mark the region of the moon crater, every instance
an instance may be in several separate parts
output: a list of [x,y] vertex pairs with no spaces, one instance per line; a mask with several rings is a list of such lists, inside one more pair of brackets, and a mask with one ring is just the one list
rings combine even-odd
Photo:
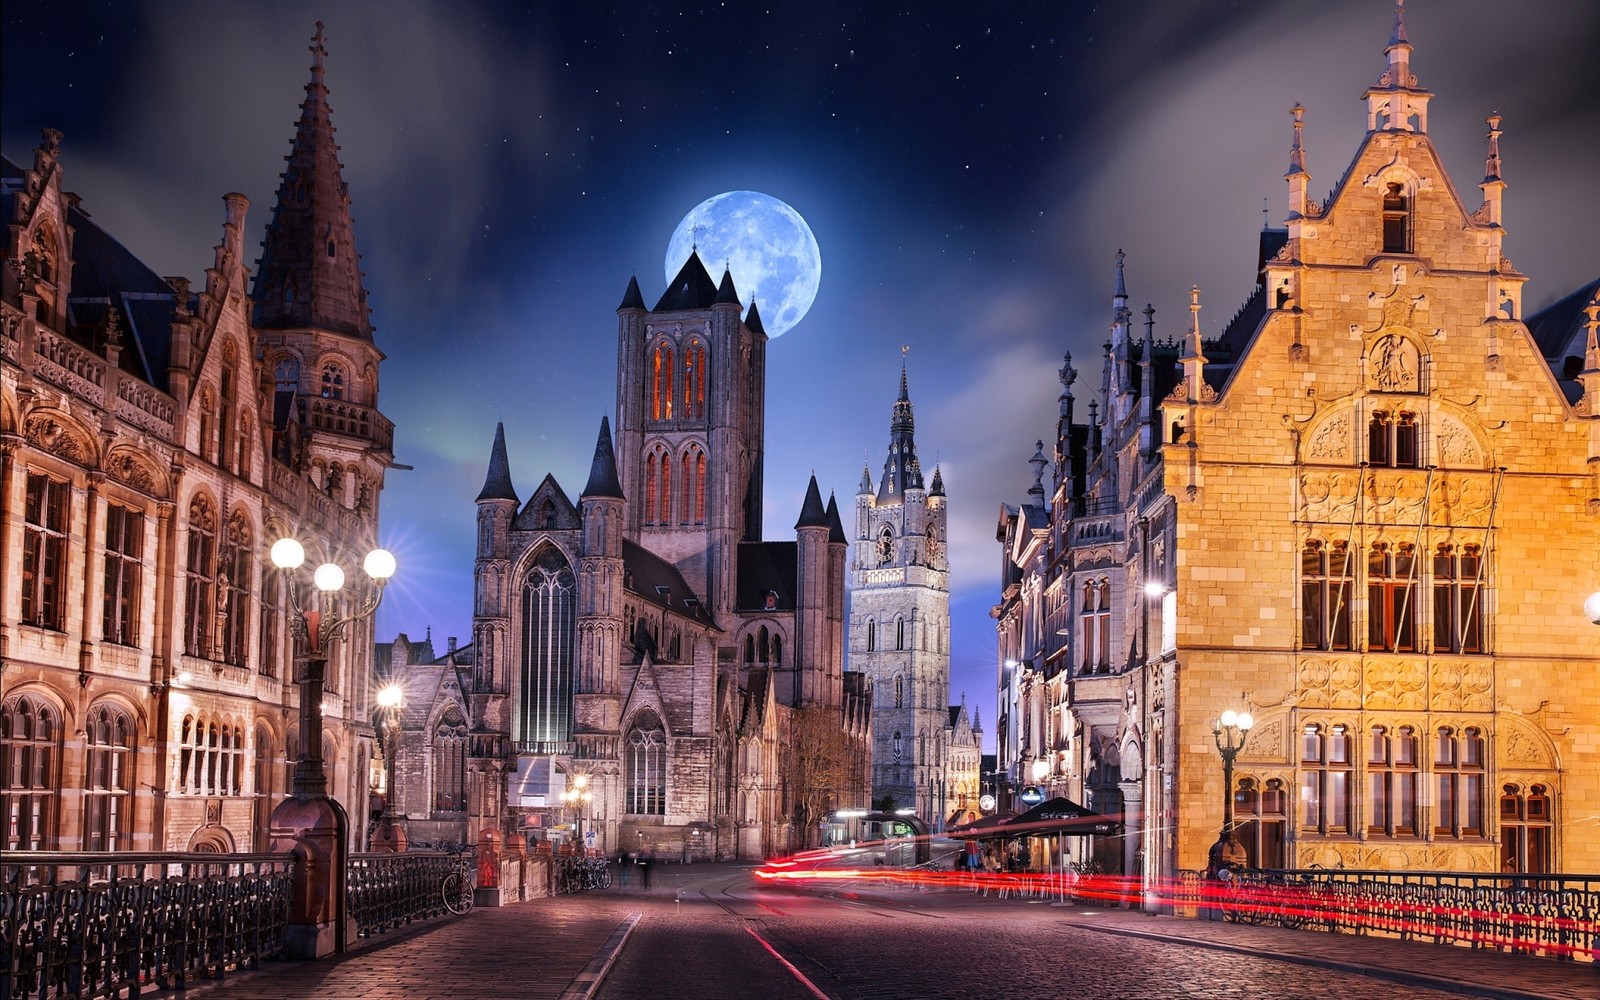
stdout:
[[744,308],[756,301],[768,338],[776,338],[795,326],[806,314],[816,297],[821,278],[821,258],[817,241],[805,219],[793,208],[777,198],[755,191],[730,191],[705,199],[681,219],[668,245],[664,265],[666,279],[670,282],[694,249],[715,275],[718,263],[727,265]]

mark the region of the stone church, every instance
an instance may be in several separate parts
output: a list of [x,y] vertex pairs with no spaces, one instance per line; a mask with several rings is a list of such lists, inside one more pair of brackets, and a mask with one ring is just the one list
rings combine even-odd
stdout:
[[850,666],[868,676],[873,688],[872,798],[877,808],[907,808],[936,828],[954,808],[948,781],[951,717],[949,699],[949,596],[945,491],[939,468],[926,483],[914,441],[914,415],[904,366],[890,424],[890,440],[881,477],[874,489],[870,469],[864,468],[856,499],[856,526],[851,556]]
[[[264,556],[272,541],[291,533],[303,539],[313,559],[337,561],[353,572],[377,540],[378,500],[392,453],[393,426],[378,409],[379,362],[330,115],[319,24],[310,76],[253,285],[243,240],[248,199],[226,194],[222,235],[200,284],[155,273],[91,218],[64,186],[68,163],[59,132],[47,129],[28,167],[3,162],[4,257],[0,280],[0,683],[0,796],[5,850],[266,851],[271,810],[286,797],[301,738],[294,721],[296,648],[284,586]],[[365,813],[371,745],[371,622],[361,621],[330,652],[324,696],[323,747],[330,793],[354,815]]]
[[[1069,355],[1054,446],[1035,451],[1029,501],[1002,510],[998,526],[1006,567],[997,608],[1001,699],[997,746],[1012,789],[1029,782],[1123,819],[1123,833],[1084,845],[1108,870],[1143,875],[1151,890],[1182,871],[1203,869],[1228,804],[1251,866],[1509,872],[1595,871],[1600,861],[1592,819],[1600,805],[1600,631],[1582,612],[1600,546],[1600,282],[1592,282],[1533,317],[1523,313],[1524,276],[1507,257],[1516,217],[1502,169],[1499,116],[1490,116],[1480,196],[1469,204],[1445,170],[1428,131],[1431,93],[1419,85],[1402,16],[1397,12],[1380,77],[1365,93],[1367,133],[1325,201],[1312,199],[1305,108],[1293,107],[1285,228],[1262,231],[1251,294],[1215,335],[1206,332],[1196,288],[1183,333],[1158,339],[1149,307],[1135,324],[1119,255],[1103,369],[1083,420]],[[1255,719],[1226,789],[1213,723],[1230,708]]]
[[[863,674],[844,671],[847,543],[837,505],[811,478],[790,542],[762,540],[766,336],[755,304],[744,314],[730,273],[715,282],[695,252],[650,310],[633,278],[618,310],[617,433],[602,419],[587,481],[574,499],[548,474],[521,500],[513,483],[503,426],[497,427],[477,508],[476,597],[472,645],[451,652],[459,680],[428,675],[444,694],[410,721],[415,744],[440,747],[433,717],[463,708],[467,729],[463,830],[476,839],[486,830],[536,841],[580,836],[590,849],[692,859],[761,858],[813,843],[827,811],[866,805],[870,688]],[[431,811],[400,779],[407,817]],[[577,803],[562,797],[582,787],[591,798]]]

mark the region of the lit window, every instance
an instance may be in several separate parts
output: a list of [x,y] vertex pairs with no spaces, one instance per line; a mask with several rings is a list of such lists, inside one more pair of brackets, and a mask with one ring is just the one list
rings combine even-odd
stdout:
[[140,585],[143,570],[142,559],[144,520],[141,513],[113,504],[106,504],[103,610],[102,617],[103,638],[108,642],[121,645],[137,645],[139,640]]
[[53,849],[55,834],[54,816],[59,786],[60,718],[54,706],[33,696],[21,695],[6,702],[0,714],[0,755],[5,761],[0,773],[0,807],[5,819],[4,847],[6,851]]
[[1234,795],[1237,839],[1246,850],[1249,868],[1282,869],[1286,865],[1287,793],[1281,779],[1270,779],[1262,786],[1256,779],[1247,777],[1238,780]]
[[209,659],[213,655],[216,575],[217,517],[209,501],[203,496],[196,496],[190,504],[189,513],[187,553],[185,568],[185,650],[190,655]]
[[134,754],[134,728],[131,718],[120,708],[102,704],[91,710],[85,728],[86,756],[84,802],[84,833],[85,849],[92,851],[128,850],[131,824]]
[[1301,646],[1308,649],[1345,650],[1350,649],[1350,632],[1352,596],[1352,574],[1351,555],[1345,541],[1336,541],[1329,545],[1315,539],[1307,541],[1301,552],[1302,627],[1301,632]]
[[1382,203],[1382,227],[1383,251],[1387,253],[1411,253],[1411,220],[1410,201],[1400,183],[1389,183],[1384,193]]
[[29,474],[26,483],[24,522],[25,526],[22,579],[23,589],[21,608],[23,622],[38,627],[59,630],[64,626],[63,588],[66,574],[66,536],[68,516],[69,488],[67,483],[40,474]]
[[1481,836],[1484,832],[1484,798],[1485,786],[1484,741],[1480,730],[1470,727],[1458,732],[1448,727],[1442,727],[1436,733],[1433,769],[1436,792],[1435,803],[1434,831],[1436,836],[1460,837]]
[[1414,837],[1420,830],[1417,818],[1419,777],[1418,769],[1417,737],[1412,727],[1401,727],[1392,733],[1382,725],[1371,728],[1368,758],[1368,832],[1374,836],[1397,837]]
[[665,735],[660,722],[652,712],[645,711],[634,721],[626,740],[626,813],[645,815],[665,815]]
[[1386,410],[1374,411],[1369,424],[1368,462],[1375,466],[1401,468],[1415,468],[1419,467],[1418,425],[1416,413],[1408,411],[1393,412]]
[[1369,649],[1375,651],[1411,651],[1415,649],[1414,638],[1415,629],[1413,592],[1415,565],[1415,550],[1410,543],[1391,544],[1380,542],[1373,545],[1368,558],[1368,585]]
[[1525,793],[1519,785],[1506,784],[1500,799],[1501,871],[1511,873],[1548,873],[1553,871],[1553,823],[1552,800],[1545,784],[1532,784]]
[[1440,653],[1479,653],[1484,651],[1483,620],[1483,606],[1486,587],[1483,576],[1485,567],[1478,545],[1469,544],[1458,547],[1446,544],[1438,547],[1433,562],[1434,620],[1434,651]]
[[1351,801],[1350,788],[1353,777],[1350,734],[1342,724],[1325,728],[1317,724],[1309,724],[1303,730],[1301,760],[1301,829],[1307,833],[1348,834],[1351,829]]

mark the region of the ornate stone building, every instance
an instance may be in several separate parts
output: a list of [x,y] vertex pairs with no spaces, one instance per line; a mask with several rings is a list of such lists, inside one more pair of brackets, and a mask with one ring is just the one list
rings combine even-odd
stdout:
[[[1203,866],[1229,797],[1252,866],[1589,872],[1600,865],[1600,842],[1588,829],[1600,800],[1600,633],[1581,612],[1600,542],[1600,308],[1594,282],[1536,317],[1523,317],[1523,276],[1507,258],[1498,115],[1491,117],[1480,204],[1467,205],[1445,171],[1427,131],[1429,98],[1410,69],[1411,47],[1398,14],[1381,78],[1366,93],[1368,133],[1325,202],[1310,199],[1303,108],[1294,107],[1286,228],[1262,232],[1254,292],[1215,338],[1204,334],[1198,289],[1182,337],[1157,340],[1148,307],[1141,332],[1129,311],[1120,253],[1101,383],[1080,424],[1069,356],[1053,457],[1036,451],[1031,501],[999,519],[1006,564],[999,606],[1002,763],[1014,784],[1033,780],[1124,819],[1126,833],[1087,845],[1107,867],[1156,880]],[[1253,712],[1254,724],[1226,791],[1212,721],[1229,708]],[[1047,499],[1042,470],[1057,470]]]
[[869,469],[864,468],[856,499],[856,525],[851,557],[850,666],[870,678],[875,695],[873,708],[872,797],[878,807],[909,808],[935,828],[946,816],[950,802],[947,774],[949,711],[949,599],[945,494],[939,469],[926,485],[914,441],[914,417],[905,370],[902,366],[898,398],[894,404],[884,470],[875,491]]
[[[640,851],[684,858],[760,858],[810,843],[826,810],[866,804],[870,692],[862,675],[844,671],[845,537],[835,501],[824,504],[813,476],[790,542],[761,540],[766,336],[753,303],[743,318],[730,274],[716,284],[693,253],[653,310],[647,309],[635,278],[618,311],[617,433],[602,419],[589,478],[576,502],[547,474],[524,503],[513,486],[502,426],[497,428],[479,508],[473,644],[457,654],[469,733],[466,764],[466,829],[475,836],[585,834],[588,846],[610,852]],[[577,808],[562,800],[580,773],[592,798]],[[408,817],[429,810],[400,782]],[[443,712],[446,700],[434,699],[426,713]]]
[[[0,314],[0,676],[3,681],[0,777],[7,849],[115,850],[264,850],[272,807],[285,796],[296,756],[294,650],[281,583],[263,555],[270,542],[290,532],[306,540],[313,554],[355,565],[376,543],[379,494],[391,455],[392,426],[377,409],[378,362],[328,108],[319,26],[312,70],[253,289],[242,243],[248,200],[229,193],[222,236],[202,285],[158,276],[97,225],[64,188],[60,134],[48,129],[28,168],[3,163],[3,211],[7,226]],[[372,746],[367,716],[372,647],[368,623],[356,624],[328,662],[324,747],[331,793],[357,816],[364,811]]]
[[969,715],[964,696],[961,704],[949,706],[945,737],[946,748],[944,821],[946,828],[978,819],[982,813],[979,804],[981,793],[982,728],[975,711]]

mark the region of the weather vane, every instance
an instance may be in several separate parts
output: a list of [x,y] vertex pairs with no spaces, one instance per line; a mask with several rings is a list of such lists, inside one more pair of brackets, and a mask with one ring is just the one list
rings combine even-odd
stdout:
[[702,224],[697,224],[691,227],[692,241],[692,252],[697,251],[698,247],[698,235],[707,228]]
[[900,349],[901,351],[903,360],[909,351],[909,345],[902,344]]

